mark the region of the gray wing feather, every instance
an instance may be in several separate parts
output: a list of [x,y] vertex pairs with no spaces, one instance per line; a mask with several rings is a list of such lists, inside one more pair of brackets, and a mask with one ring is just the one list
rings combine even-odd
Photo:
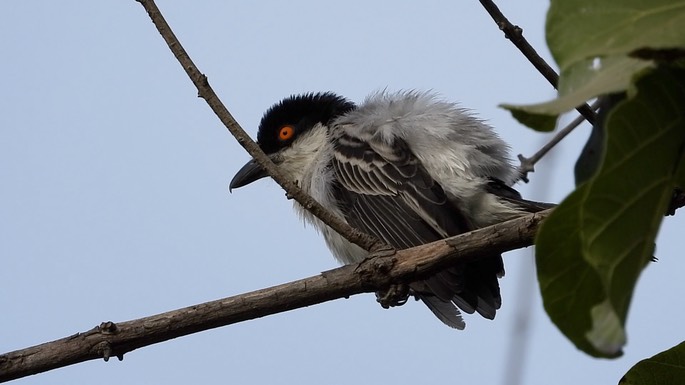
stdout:
[[[340,185],[334,191],[343,214],[351,225],[376,236],[398,249],[403,249],[423,244],[471,230],[472,226],[463,214],[446,195],[440,185],[429,175],[404,142],[396,137],[392,143],[368,138],[357,138],[343,131],[333,138],[335,153],[332,165]],[[440,320],[449,326],[460,329],[464,328],[464,322],[457,307],[468,313],[478,312],[485,317],[492,319],[501,303],[497,278],[503,270],[501,257],[497,255],[484,260],[458,265],[445,270],[423,281],[412,284],[412,289],[415,296],[423,301]]]

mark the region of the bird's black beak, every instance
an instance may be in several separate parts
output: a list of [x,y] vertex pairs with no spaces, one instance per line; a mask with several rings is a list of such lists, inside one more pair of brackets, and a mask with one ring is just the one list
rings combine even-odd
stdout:
[[257,164],[257,163],[253,158],[243,166],[235,175],[231,181],[229,185],[229,192],[233,189],[242,187],[260,179],[269,175]]

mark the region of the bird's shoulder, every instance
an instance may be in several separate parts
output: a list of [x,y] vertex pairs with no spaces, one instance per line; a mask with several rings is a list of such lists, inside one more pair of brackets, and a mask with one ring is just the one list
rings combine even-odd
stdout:
[[509,147],[495,132],[492,127],[476,117],[468,110],[455,103],[443,100],[432,92],[401,91],[393,93],[382,92],[371,95],[355,109],[341,116],[332,122],[330,134],[334,145],[349,138],[366,143],[381,155],[396,148],[398,143],[404,143],[409,150],[435,180],[449,190],[453,184],[461,184],[480,178],[497,178],[508,184],[514,181],[516,173],[509,156]]
[[396,138],[400,138],[407,142],[415,141],[417,135],[426,134],[441,136],[445,138],[454,135],[458,128],[458,123],[468,117],[468,112],[455,104],[441,100],[436,94],[428,92],[410,91],[402,91],[394,93],[381,92],[372,94],[362,103],[358,107],[335,120],[333,133],[344,134],[357,137],[370,142],[377,141],[391,142]]

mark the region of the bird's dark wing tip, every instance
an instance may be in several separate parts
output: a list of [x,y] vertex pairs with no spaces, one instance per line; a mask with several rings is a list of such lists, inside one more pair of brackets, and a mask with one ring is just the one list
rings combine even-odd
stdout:
[[458,308],[451,302],[445,302],[434,296],[417,294],[417,298],[421,299],[428,308],[433,312],[436,317],[446,325],[454,329],[463,330],[466,326]]

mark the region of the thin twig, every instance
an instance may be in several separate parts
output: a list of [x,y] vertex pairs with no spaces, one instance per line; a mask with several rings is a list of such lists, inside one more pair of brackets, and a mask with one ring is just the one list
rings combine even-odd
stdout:
[[[577,127],[586,120],[584,116],[579,116],[563,128],[547,143],[531,157],[527,158],[521,154],[517,155],[520,161],[519,170],[519,179],[527,183],[529,182],[527,175],[530,172],[534,172],[534,165],[550,151],[554,147]],[[594,112],[598,108],[600,104],[599,100],[596,100],[589,108]]]
[[347,265],[312,277],[219,300],[196,305],[139,319],[119,323],[105,322],[93,329],[54,341],[0,355],[0,383],[93,359],[116,357],[123,359],[124,354],[139,348],[197,332],[308,306],[365,292],[373,292],[390,284],[411,282],[434,273],[448,265],[484,256],[488,257],[513,249],[532,245],[538,227],[552,210],[547,210],[428,244],[400,251],[393,255],[371,258],[357,265]]
[[[552,67],[548,65],[545,61],[528,42],[523,36],[523,29],[518,26],[513,25],[502,13],[492,0],[479,0],[498,26],[504,33],[506,38],[510,40],[533,65],[549,82],[556,89],[558,85],[559,76]],[[575,108],[589,123],[594,124],[596,117],[594,112],[587,103]]]
[[204,99],[220,120],[234,137],[257,162],[286,192],[288,196],[293,198],[306,209],[348,240],[369,251],[388,248],[383,242],[350,226],[341,219],[327,211],[317,202],[281,173],[278,168],[271,160],[240,126],[220,100],[209,84],[206,76],[200,72],[181,44],[160,12],[153,0],[137,0],[145,9],[172,52],[198,90],[198,95]]

